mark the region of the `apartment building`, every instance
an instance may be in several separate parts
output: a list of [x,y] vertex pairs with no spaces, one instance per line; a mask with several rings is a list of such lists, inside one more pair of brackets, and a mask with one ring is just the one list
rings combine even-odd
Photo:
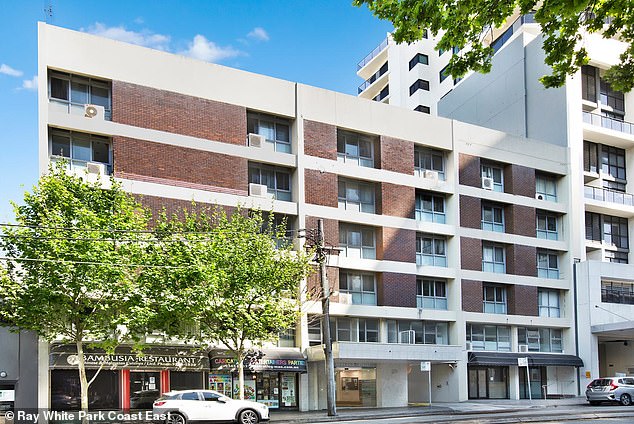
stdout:
[[559,89],[545,89],[537,79],[550,71],[545,65],[541,35],[530,25],[525,25],[512,35],[494,57],[492,71],[488,75],[472,74],[439,101],[438,110],[441,115],[562,146],[569,150],[571,161],[568,190],[572,207],[571,258],[575,263],[573,284],[577,289],[577,325],[579,355],[587,366],[580,383],[587,384],[595,377],[634,373],[634,334],[633,261],[629,246],[632,234],[634,211],[634,190],[628,180],[633,171],[634,133],[634,93],[617,92],[602,78],[606,69],[617,62],[625,46],[617,40],[606,40],[595,34],[583,34],[583,42],[591,60]]
[[[39,171],[45,172],[49,163],[64,157],[72,169],[102,178],[112,176],[150,208],[172,211],[196,203],[261,208],[287,218],[292,229],[313,229],[320,217],[325,221],[326,243],[334,248],[328,258],[328,277],[333,293],[331,308],[338,405],[392,407],[427,401],[430,389],[432,401],[456,401],[471,398],[523,398],[543,396],[543,384],[551,396],[577,394],[577,368],[583,365],[576,354],[572,255],[574,203],[569,196],[571,165],[566,147],[315,88],[43,24],[39,25]],[[234,359],[218,348],[206,355],[157,338],[147,354],[157,360],[134,361],[124,348],[93,385],[93,407],[133,407],[143,402],[141,395],[189,386],[213,388],[235,394]],[[326,404],[318,275],[303,283],[313,296],[306,300],[297,330],[283,334],[277,344],[264,346],[264,358],[248,376],[249,396],[274,408],[323,409]],[[77,385],[69,347],[39,345],[40,407],[59,406]],[[428,383],[422,361],[431,363],[431,388]],[[185,369],[173,359],[177,355],[188,357]],[[528,358],[529,368],[518,368],[518,358]],[[306,240],[298,238],[293,241],[300,250]]]

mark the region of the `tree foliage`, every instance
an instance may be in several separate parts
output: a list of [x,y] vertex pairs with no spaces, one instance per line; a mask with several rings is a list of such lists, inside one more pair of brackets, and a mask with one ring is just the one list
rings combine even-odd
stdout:
[[620,62],[608,70],[606,78],[616,90],[629,91],[634,87],[634,11],[631,0],[464,0],[457,1],[400,0],[352,0],[357,7],[366,4],[377,17],[391,21],[395,28],[393,35],[396,42],[411,42],[421,39],[425,28],[435,34],[444,32],[436,48],[448,51],[455,47],[462,49],[459,55],[454,55],[449,64],[447,71],[455,77],[462,77],[467,71],[490,72],[493,49],[483,42],[491,29],[499,27],[518,10],[522,15],[535,11],[535,19],[541,26],[544,38],[545,63],[551,66],[553,74],[544,76],[540,79],[546,87],[557,87],[563,85],[567,76],[575,73],[589,59],[583,44],[583,33],[599,33],[605,38],[617,38],[626,44],[626,50],[620,55]]
[[82,354],[86,343],[109,350],[133,335],[122,331],[134,317],[140,304],[136,287],[137,270],[134,265],[139,253],[139,243],[130,240],[140,235],[136,231],[145,229],[147,220],[145,212],[133,198],[114,182],[106,189],[96,182],[89,182],[77,176],[70,175],[60,164],[41,177],[31,193],[25,193],[23,206],[14,205],[16,226],[5,228],[0,244],[7,257],[7,275],[0,279],[0,314],[3,320],[20,329],[33,331],[48,341],[57,340],[74,344],[78,352],[80,379],[82,383],[82,410],[88,407],[87,392],[88,388]]

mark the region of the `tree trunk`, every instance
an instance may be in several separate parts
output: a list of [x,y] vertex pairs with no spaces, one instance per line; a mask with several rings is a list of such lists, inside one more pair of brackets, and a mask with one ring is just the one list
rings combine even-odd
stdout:
[[240,400],[244,400],[244,355],[242,352],[238,352],[237,357],[238,366],[239,382],[239,398]]
[[77,348],[78,366],[80,380],[81,396],[81,411],[88,411],[88,383],[86,374],[84,353],[83,350],[83,341],[77,341],[76,344]]

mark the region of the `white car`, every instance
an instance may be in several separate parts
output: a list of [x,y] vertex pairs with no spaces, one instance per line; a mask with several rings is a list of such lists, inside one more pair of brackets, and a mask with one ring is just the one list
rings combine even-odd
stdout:
[[240,400],[234,400],[219,393],[211,390],[185,390],[181,391],[172,391],[164,394],[153,403],[153,416],[166,424],[183,424],[201,422],[235,422],[241,424],[255,424],[269,420],[269,411],[266,405],[252,401]]

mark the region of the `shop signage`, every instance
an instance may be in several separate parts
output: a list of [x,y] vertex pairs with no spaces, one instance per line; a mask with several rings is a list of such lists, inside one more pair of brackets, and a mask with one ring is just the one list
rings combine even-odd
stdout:
[[15,391],[13,390],[0,390],[0,402],[14,402],[15,400]]
[[[306,359],[267,359],[265,357],[249,362],[245,361],[245,369],[249,369],[256,372],[269,371],[292,372],[306,372],[307,370]],[[215,357],[211,359],[211,369],[216,370],[231,371],[237,369],[236,358],[230,357]]]
[[[129,368],[130,369],[162,369],[185,370],[205,370],[207,367],[207,356],[155,354],[149,353],[141,355],[130,353],[117,354],[95,353],[85,353],[84,358],[86,367],[93,368],[102,366],[109,369]],[[63,368],[76,367],[78,363],[78,356],[74,353],[51,353],[50,358],[50,364],[52,368]]]

